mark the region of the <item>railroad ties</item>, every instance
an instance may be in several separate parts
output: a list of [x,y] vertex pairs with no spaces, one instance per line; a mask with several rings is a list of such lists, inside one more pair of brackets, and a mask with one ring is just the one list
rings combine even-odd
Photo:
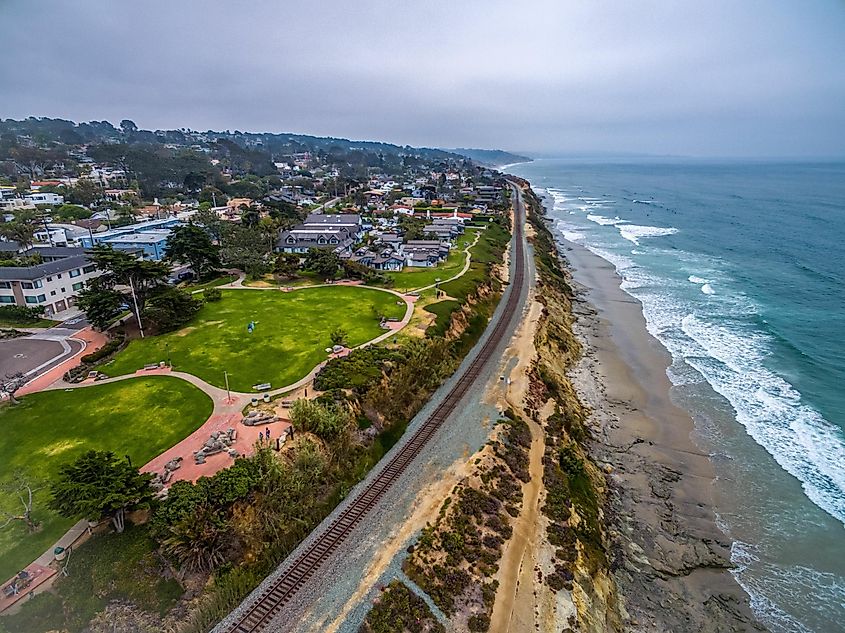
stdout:
[[479,376],[506,333],[519,305],[521,290],[525,282],[522,204],[520,200],[514,227],[514,245],[515,272],[507,301],[499,319],[481,349],[443,400],[413,435],[377,474],[367,488],[359,492],[331,523],[320,532],[309,546],[289,563],[282,563],[288,568],[286,573],[278,578],[260,595],[249,604],[246,612],[225,630],[229,633],[253,633],[264,630],[301,587],[329,557],[399,478],[457,406]]

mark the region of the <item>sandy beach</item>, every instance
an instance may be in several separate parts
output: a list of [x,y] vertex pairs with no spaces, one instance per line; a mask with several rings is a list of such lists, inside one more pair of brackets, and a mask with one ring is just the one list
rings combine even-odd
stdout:
[[751,614],[748,597],[729,572],[729,541],[717,527],[712,502],[713,469],[710,460],[692,441],[693,422],[689,414],[672,403],[666,369],[670,361],[669,353],[647,331],[640,303],[622,290],[613,265],[577,244],[562,242],[561,254],[568,260],[579,294],[572,306],[578,317],[576,332],[584,343],[584,356],[570,376],[583,401],[594,410],[589,422],[594,436],[591,448],[595,459],[609,471],[611,507],[608,518],[615,548],[614,572],[632,631],[764,631]]

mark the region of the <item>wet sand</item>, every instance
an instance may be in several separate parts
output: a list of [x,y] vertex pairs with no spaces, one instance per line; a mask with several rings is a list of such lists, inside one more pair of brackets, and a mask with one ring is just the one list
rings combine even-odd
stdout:
[[671,359],[664,347],[648,333],[640,303],[618,287],[621,281],[610,263],[578,245],[562,241],[561,253],[568,261],[579,293],[572,307],[578,317],[576,331],[585,345],[583,358],[571,375],[582,400],[594,410],[589,422],[595,439],[590,448],[598,463],[609,466],[610,500],[609,520],[614,538],[614,572],[628,617],[629,631],[764,631],[750,612],[748,597],[729,572],[730,542],[716,525],[712,501],[714,471],[708,455],[702,453],[691,438],[694,428],[690,414],[673,404],[670,396],[671,384],[665,373]]

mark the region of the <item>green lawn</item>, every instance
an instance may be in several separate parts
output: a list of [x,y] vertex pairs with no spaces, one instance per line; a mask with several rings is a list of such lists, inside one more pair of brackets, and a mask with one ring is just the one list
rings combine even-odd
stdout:
[[[268,290],[223,290],[223,300],[206,304],[192,322],[179,331],[132,342],[110,362],[99,368],[106,374],[117,375],[131,373],[147,364],[170,358],[174,369],[189,372],[214,385],[224,386],[224,370],[228,371],[230,387],[237,391],[251,391],[253,385],[268,382],[275,388],[295,382],[326,358],[325,348],[330,346],[330,333],[339,326],[346,330],[348,346],[358,345],[385,333],[379,326],[379,315],[402,318],[406,305],[397,305],[398,296],[378,290],[339,285],[303,289],[291,292]],[[252,335],[246,330],[250,321],[255,321],[256,327]]]
[[457,239],[446,260],[436,267],[431,268],[419,267],[406,267],[400,272],[385,272],[384,274],[393,280],[395,289],[399,291],[407,291],[431,285],[438,279],[444,281],[458,274],[462,269],[467,258],[464,250],[474,239],[477,229],[467,229],[465,233]]
[[[158,376],[141,378],[67,391],[49,391],[24,396],[17,406],[0,405],[0,426],[3,430],[3,440],[0,444],[0,481],[6,481],[18,468],[34,479],[48,480],[56,474],[60,465],[71,461],[87,449],[110,450],[119,455],[130,455],[133,464],[140,466],[177,443],[201,425],[212,412],[212,400],[195,387],[179,379]],[[56,516],[44,508],[49,496],[47,489],[36,494],[36,518],[43,522],[41,531],[30,536],[20,524],[0,530],[0,582],[32,562],[63,534],[76,521]],[[6,508],[15,509],[15,500],[4,493],[0,501]]]
[[223,275],[205,282],[193,284],[186,284],[180,287],[188,292],[192,292],[216,287],[236,281],[238,277],[237,275],[227,274],[228,275]]

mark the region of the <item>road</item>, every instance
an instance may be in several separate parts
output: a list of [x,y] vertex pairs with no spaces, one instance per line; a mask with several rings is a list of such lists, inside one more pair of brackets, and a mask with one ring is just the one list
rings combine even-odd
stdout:
[[[290,630],[298,625],[297,614],[319,600],[325,601],[327,590],[324,578],[318,583],[321,570],[349,562],[339,553],[345,548],[359,548],[358,535],[364,527],[365,519],[375,519],[373,526],[377,528],[386,513],[392,510],[388,502],[394,493],[408,493],[407,474],[421,471],[428,466],[425,452],[453,423],[457,412],[471,402],[477,402],[480,387],[488,383],[499,362],[502,352],[521,317],[532,276],[525,271],[530,267],[524,232],[524,206],[517,191],[514,229],[511,250],[511,280],[485,333],[454,375],[435,394],[431,401],[412,423],[400,441],[334,511],[237,609],[213,630],[218,633]],[[350,538],[354,530],[356,537]]]

